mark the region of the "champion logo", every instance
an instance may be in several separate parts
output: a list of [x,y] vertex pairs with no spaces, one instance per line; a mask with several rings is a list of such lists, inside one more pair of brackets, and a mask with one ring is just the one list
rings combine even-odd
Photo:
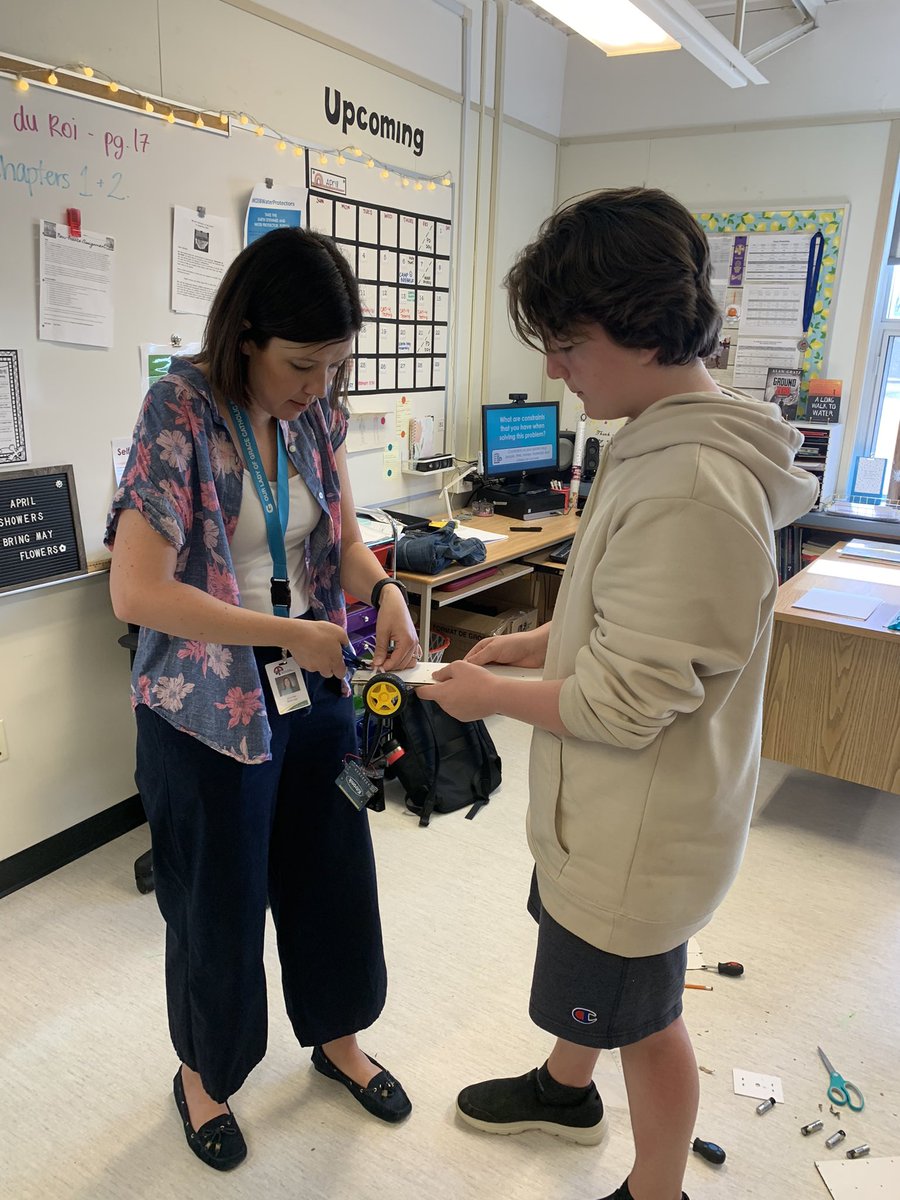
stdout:
[[593,1010],[577,1007],[573,1009],[571,1014],[574,1020],[582,1024],[592,1024],[597,1022],[597,1015]]

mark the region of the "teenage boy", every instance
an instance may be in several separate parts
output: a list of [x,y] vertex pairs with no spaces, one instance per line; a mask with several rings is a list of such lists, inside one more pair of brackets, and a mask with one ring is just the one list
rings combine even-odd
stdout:
[[[595,477],[549,624],[533,631],[488,639],[435,675],[436,685],[419,693],[465,721],[497,712],[533,725],[527,836],[536,864],[528,907],[540,927],[529,1015],[557,1039],[545,1064],[523,1076],[474,1084],[459,1093],[458,1112],[480,1130],[505,1134],[537,1129],[588,1144],[600,1141],[604,1106],[591,1079],[600,1049],[620,1048],[635,1144],[634,1168],[609,1200],[686,1200],[681,1188],[698,1104],[697,1064],[681,1014],[687,939],[708,922],[735,877],[745,846],[758,772],[763,687],[777,582],[773,531],[808,511],[816,498],[816,483],[792,462],[802,439],[775,407],[717,386],[701,362],[717,345],[721,320],[710,289],[710,258],[705,236],[684,206],[657,189],[606,190],[569,204],[548,220],[506,277],[511,318],[521,339],[545,352],[548,377],[563,380],[593,419],[625,419]],[[483,667],[492,662],[544,668],[541,682],[496,677]]]

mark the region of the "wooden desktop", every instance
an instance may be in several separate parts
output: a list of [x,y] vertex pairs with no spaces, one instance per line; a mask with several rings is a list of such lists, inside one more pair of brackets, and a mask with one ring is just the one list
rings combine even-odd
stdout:
[[[541,518],[534,521],[534,530],[527,529],[529,522],[497,515],[473,517],[459,522],[457,533],[465,538],[467,525],[505,536],[503,540],[486,543],[486,560],[473,566],[454,567],[434,575],[398,571],[398,577],[406,586],[410,594],[420,597],[419,635],[422,646],[427,648],[430,640],[432,606],[442,607],[498,586],[506,581],[533,573],[535,567],[528,559],[537,553],[575,535],[578,519],[573,511],[568,514]],[[490,568],[497,568],[494,573],[457,589],[446,590],[446,585],[477,575]],[[510,528],[528,530],[524,532],[510,532]]]
[[[779,587],[765,693],[762,755],[790,765],[900,794],[900,633],[885,628],[900,612],[900,565],[853,558],[839,554],[840,542]],[[871,597],[880,603],[866,621],[793,607],[793,603],[813,587]]]

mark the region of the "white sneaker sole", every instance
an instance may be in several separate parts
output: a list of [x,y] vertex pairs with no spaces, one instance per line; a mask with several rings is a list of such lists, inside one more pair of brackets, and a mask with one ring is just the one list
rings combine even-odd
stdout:
[[605,1135],[606,1123],[604,1118],[596,1125],[583,1128],[564,1126],[552,1122],[530,1121],[499,1123],[483,1121],[466,1114],[457,1104],[457,1114],[467,1124],[484,1132],[496,1135],[508,1136],[533,1131],[537,1131],[582,1145],[595,1145],[601,1142]]

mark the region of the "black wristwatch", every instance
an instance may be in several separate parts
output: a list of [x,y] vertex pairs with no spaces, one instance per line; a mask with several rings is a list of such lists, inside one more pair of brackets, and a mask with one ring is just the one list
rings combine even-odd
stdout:
[[393,586],[399,589],[403,596],[404,601],[408,606],[408,593],[404,584],[397,579],[392,577],[387,577],[378,580],[372,590],[370,604],[377,610],[379,609],[381,593],[384,588],[389,585]]

